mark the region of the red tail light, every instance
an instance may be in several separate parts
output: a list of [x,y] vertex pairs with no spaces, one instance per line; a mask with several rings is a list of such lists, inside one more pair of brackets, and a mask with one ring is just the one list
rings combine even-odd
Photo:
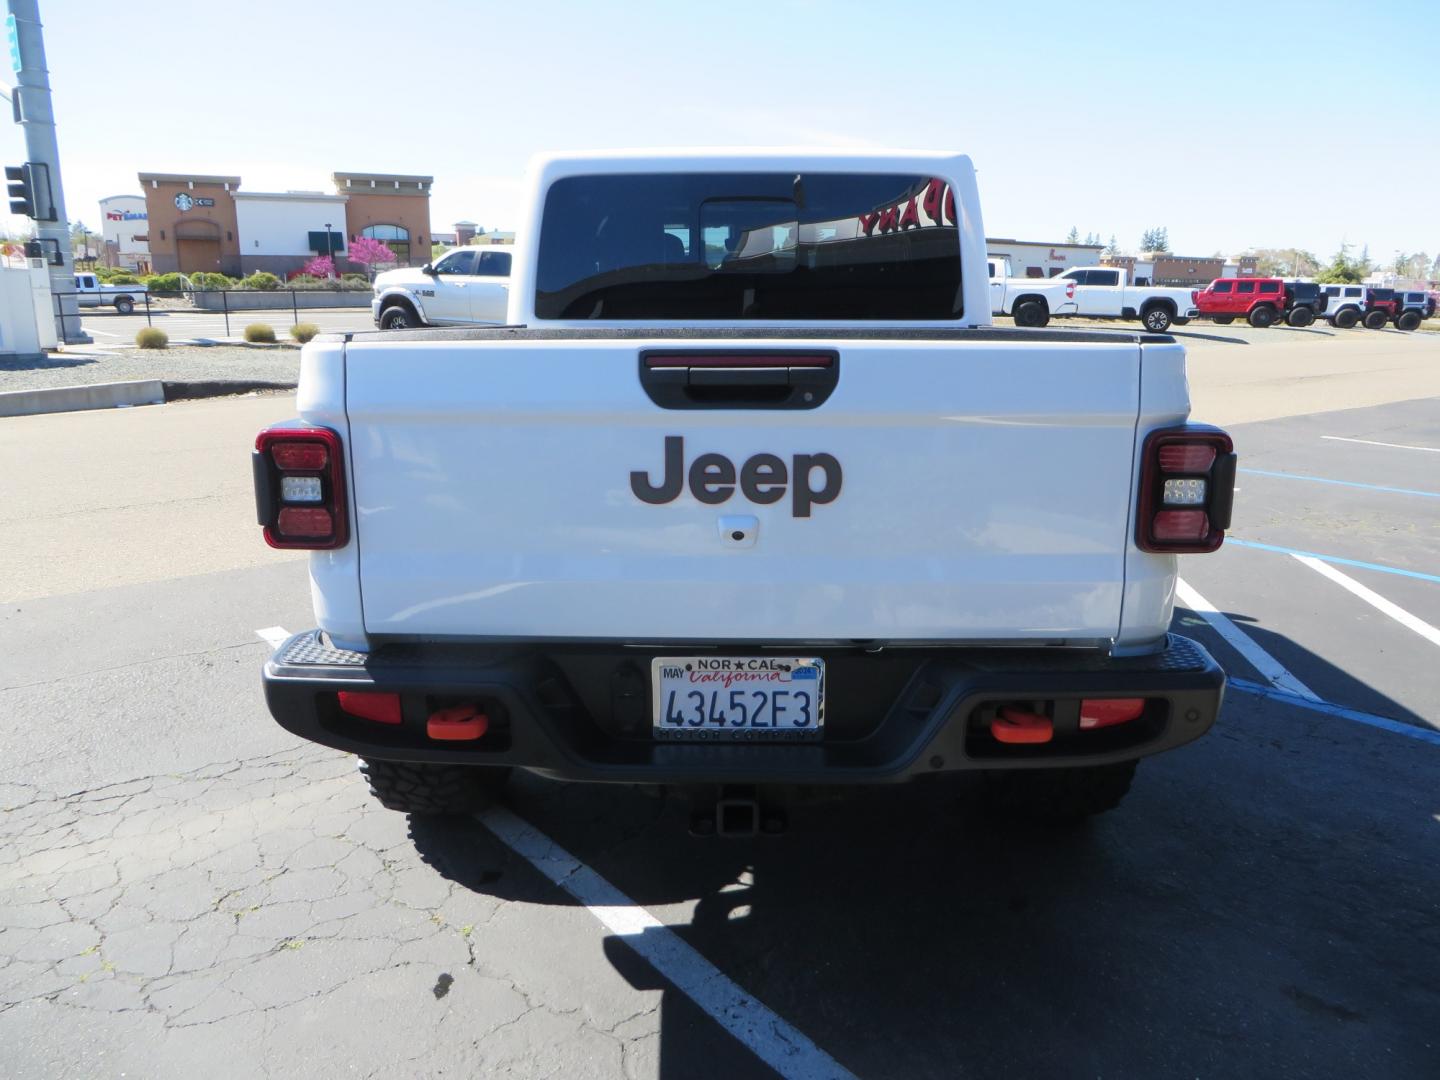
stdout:
[[1143,443],[1136,525],[1136,544],[1141,550],[1160,553],[1203,553],[1219,549],[1229,526],[1233,501],[1236,460],[1230,435],[1209,425],[1187,425],[1151,432]]
[[1066,293],[1067,299],[1073,299],[1075,294],[1075,282],[1071,280],[1067,282],[1066,289]]
[[275,548],[323,550],[341,548],[348,542],[348,524],[342,448],[339,436],[332,429],[318,428],[272,428],[259,433],[252,458],[258,518],[267,543]]
[[1192,305],[1198,304],[1198,300],[1199,290],[1192,290]]

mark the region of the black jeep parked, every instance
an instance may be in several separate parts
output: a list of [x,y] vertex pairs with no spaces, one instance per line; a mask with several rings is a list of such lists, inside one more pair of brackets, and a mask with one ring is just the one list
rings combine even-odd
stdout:
[[1284,283],[1284,317],[1287,324],[1293,327],[1305,327],[1313,323],[1326,309],[1328,297],[1319,285],[1313,282],[1288,281]]

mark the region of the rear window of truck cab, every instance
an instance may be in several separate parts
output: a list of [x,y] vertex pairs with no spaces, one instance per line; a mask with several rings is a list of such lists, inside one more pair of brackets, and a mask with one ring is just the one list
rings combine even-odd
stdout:
[[546,197],[537,254],[535,314],[539,319],[948,320],[963,316],[959,238],[954,200],[944,180],[923,176],[822,173],[675,173],[567,177],[552,183]]

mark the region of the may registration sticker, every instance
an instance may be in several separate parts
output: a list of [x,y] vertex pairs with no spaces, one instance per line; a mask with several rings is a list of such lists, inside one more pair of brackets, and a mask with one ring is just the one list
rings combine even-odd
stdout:
[[824,721],[824,661],[818,658],[734,656],[717,655],[702,657],[659,657],[652,660],[653,736],[657,739],[695,741],[809,741],[821,738]]

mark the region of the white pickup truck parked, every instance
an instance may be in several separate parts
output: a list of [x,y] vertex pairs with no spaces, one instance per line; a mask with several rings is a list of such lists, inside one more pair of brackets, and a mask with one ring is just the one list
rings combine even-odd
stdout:
[[512,259],[510,248],[471,246],[449,251],[436,261],[417,268],[400,268],[378,274],[373,285],[372,313],[376,326],[382,329],[409,329],[424,326],[442,326],[499,324],[504,323],[509,300],[509,281]]
[[1123,268],[1109,267],[1080,267],[1066,271],[1059,278],[1075,282],[1078,313],[1081,317],[1138,320],[1151,332],[1164,332],[1172,323],[1183,325],[1199,314],[1196,304],[1196,291],[1188,288],[1147,286],[1137,286],[1130,283],[1128,271]]
[[1072,315],[1077,313],[1074,282],[1057,279],[1012,278],[1008,257],[990,255],[987,260],[992,314],[1011,316],[1018,327],[1045,327],[1052,316]]
[[148,291],[145,285],[116,285],[102,284],[95,274],[82,272],[74,275],[77,305],[81,307],[113,306],[119,314],[129,314],[133,312],[136,304],[143,301]]
[[1225,676],[1200,645],[1170,633],[1179,553],[1215,551],[1228,528],[1236,456],[1224,431],[1190,423],[1183,347],[1153,334],[992,328],[983,223],[970,159],[949,154],[703,152],[547,158],[535,164],[506,327],[326,334],[303,349],[296,419],[260,432],[252,455],[259,524],[272,547],[307,549],[317,628],[290,637],[263,665],[270,712],[291,733],[355,754],[381,803],[413,814],[469,812],[494,795],[511,768],[569,780],[667,785],[696,799],[695,829],[733,835],[784,826],[779,792],[970,772],[1005,814],[1063,820],[1117,805],[1140,758],[1191,742],[1214,722]]

